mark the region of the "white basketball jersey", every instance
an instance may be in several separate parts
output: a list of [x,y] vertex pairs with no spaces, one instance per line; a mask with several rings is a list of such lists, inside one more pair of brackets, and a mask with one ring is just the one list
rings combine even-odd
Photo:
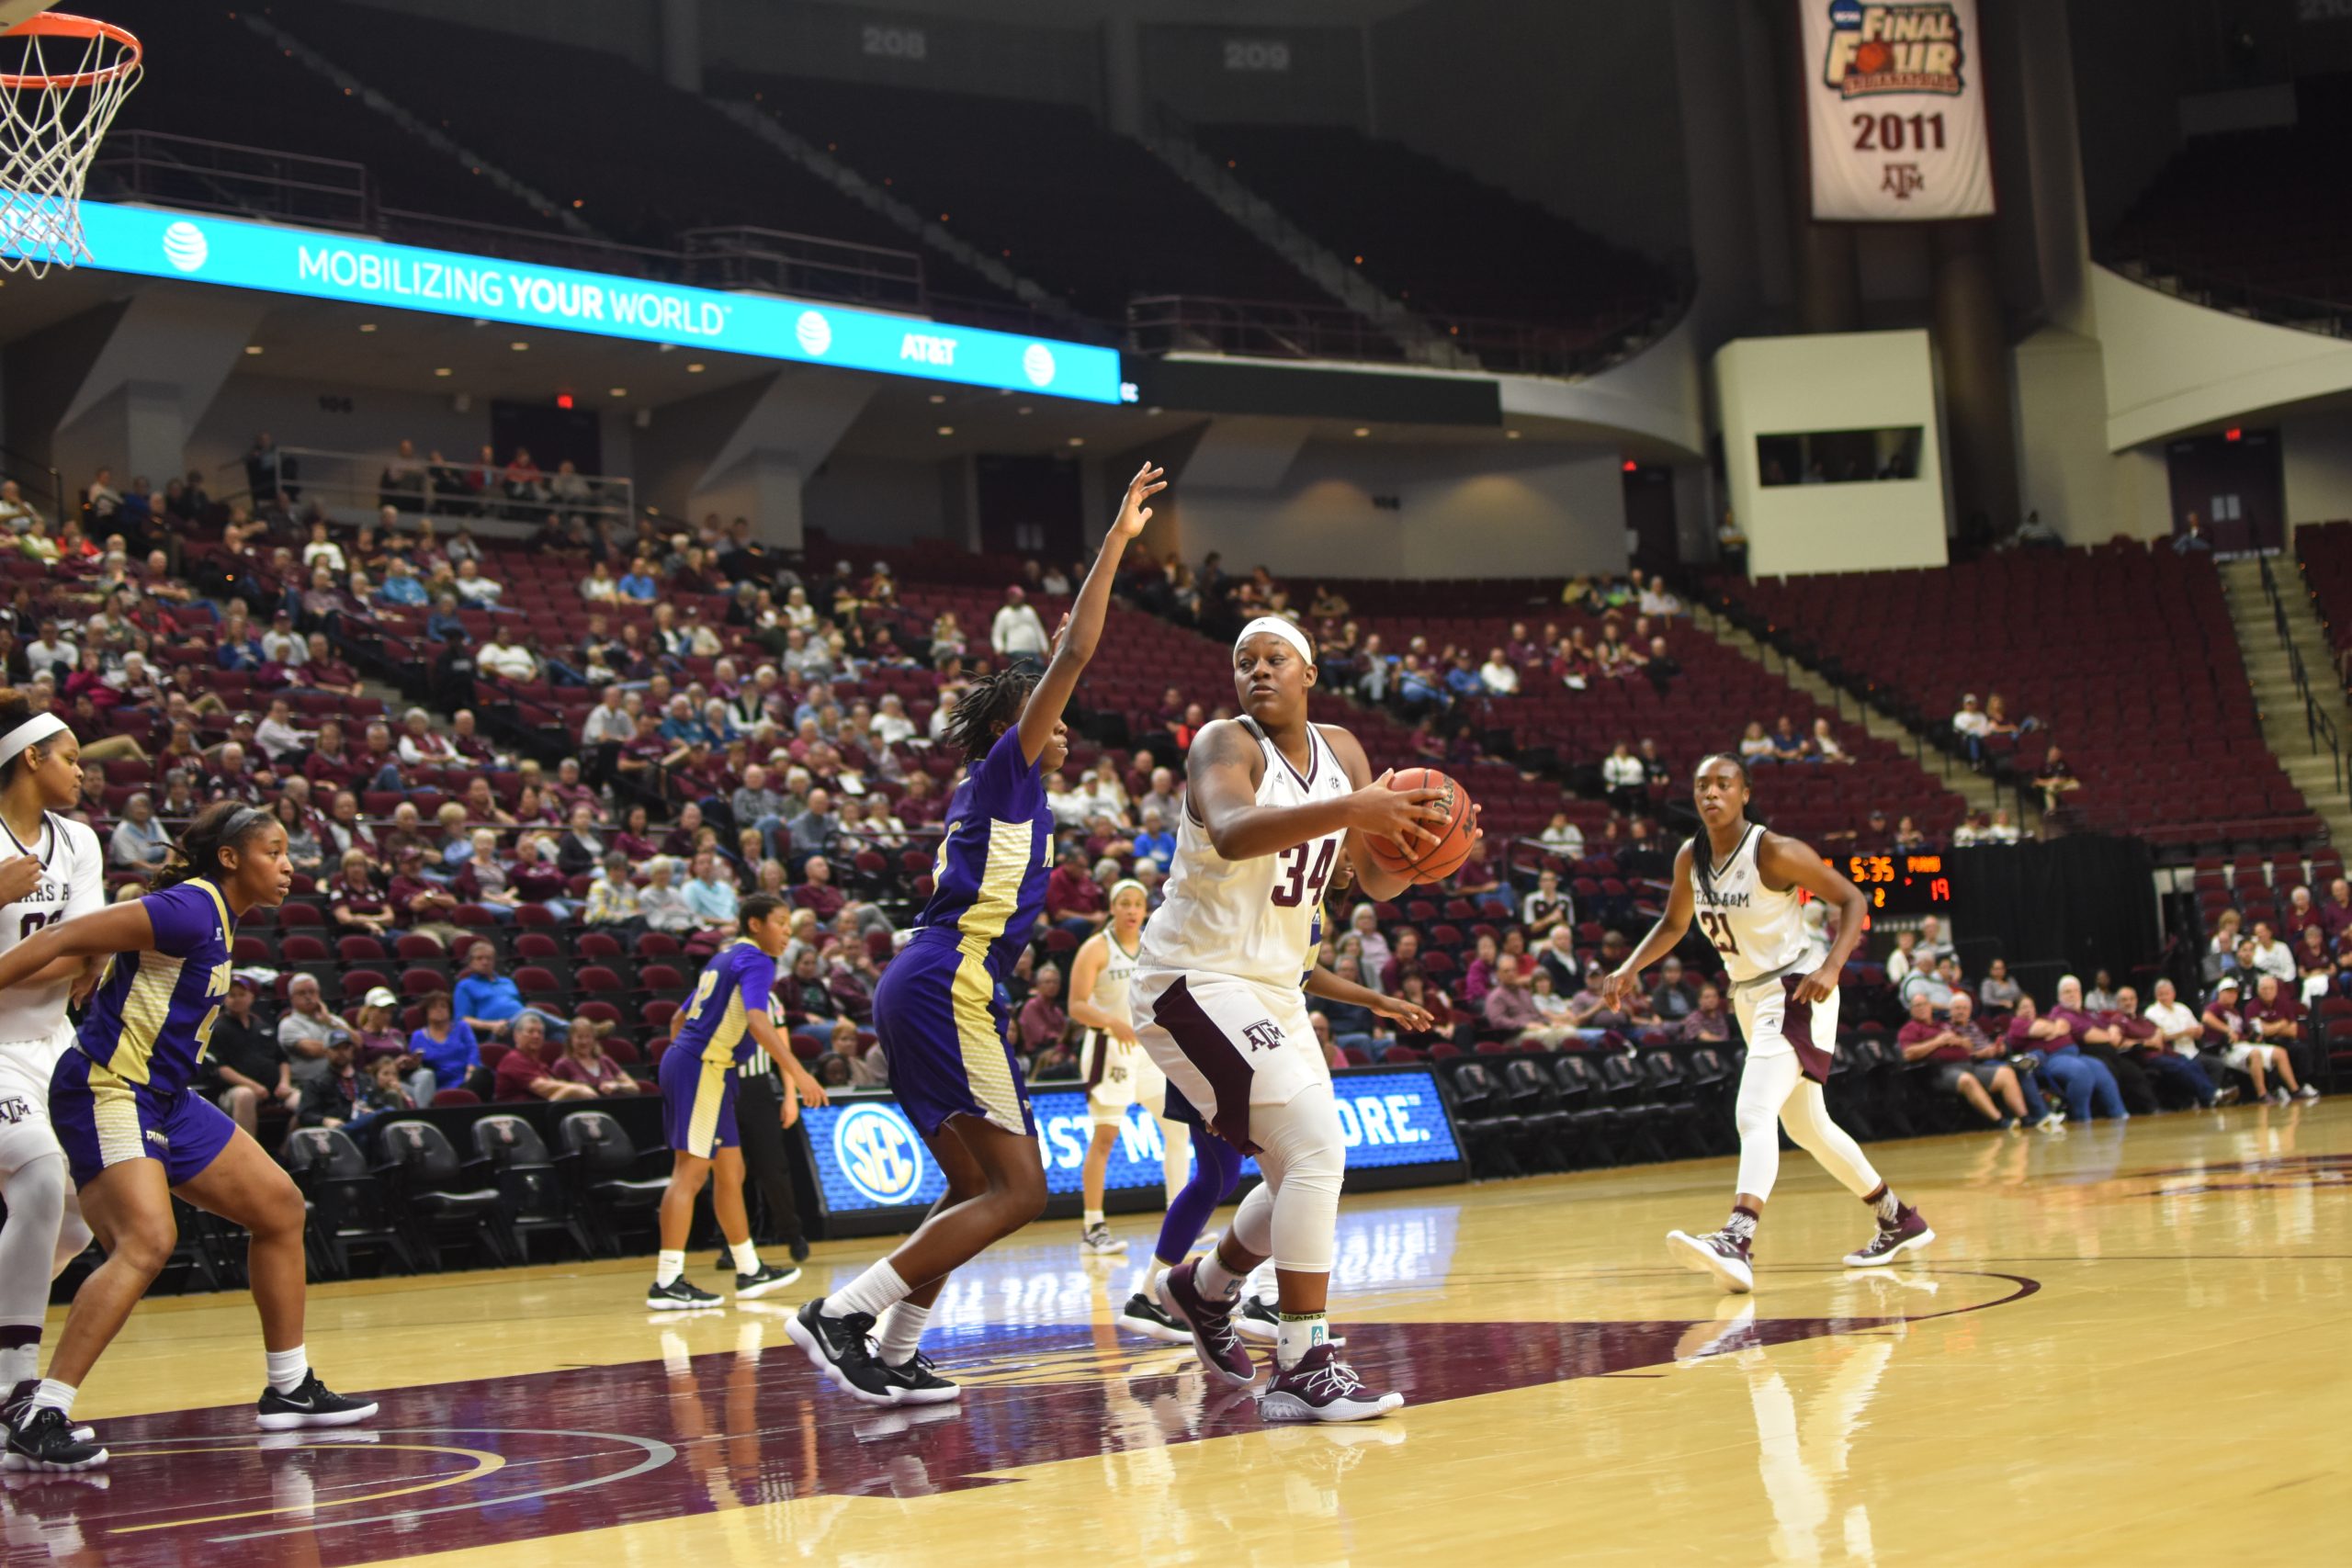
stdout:
[[1136,954],[1130,954],[1120,947],[1115,936],[1106,928],[1102,936],[1105,950],[1105,960],[1089,998],[1093,1005],[1113,1018],[1124,1020],[1129,1017],[1128,987],[1143,946],[1139,932]]
[[[1232,976],[1295,991],[1320,903],[1343,852],[1344,833],[1329,833],[1276,854],[1230,862],[1219,854],[1189,804],[1178,829],[1175,860],[1164,889],[1164,901],[1145,930],[1137,963],[1142,968]],[[1317,728],[1309,726],[1310,757],[1302,773],[1250,719],[1233,720],[1256,739],[1263,753],[1263,773],[1254,800],[1261,806],[1292,807],[1351,793],[1347,774]]]
[[[36,842],[19,845],[5,828],[0,828],[0,858],[31,852],[45,867],[40,881],[24,899],[0,907],[0,953],[10,950],[30,935],[60,920],[102,909],[106,903],[102,849],[95,832],[85,824],[48,812]],[[0,991],[0,1043],[49,1042],[64,1018],[73,983],[69,978],[39,985],[21,985]]]
[[[1710,867],[1711,876],[1702,880],[1695,864],[1691,874],[1696,918],[1703,935],[1715,947],[1732,981],[1738,983],[1790,970],[1805,959],[1814,945],[1803,916],[1799,888],[1775,891],[1765,885],[1756,861],[1764,828],[1751,824],[1729,858]],[[1712,852],[1702,833],[1693,852],[1703,855]]]

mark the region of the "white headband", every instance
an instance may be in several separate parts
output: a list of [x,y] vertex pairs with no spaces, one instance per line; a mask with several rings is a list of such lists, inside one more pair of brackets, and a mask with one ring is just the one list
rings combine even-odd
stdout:
[[68,724],[53,713],[45,712],[30,718],[0,739],[0,764],[4,764],[28,748],[71,728]]
[[1306,663],[1312,666],[1316,663],[1312,644],[1302,631],[1287,620],[1274,616],[1259,616],[1243,627],[1235,643],[1236,652],[1252,637],[1262,634],[1276,635],[1294,647]]

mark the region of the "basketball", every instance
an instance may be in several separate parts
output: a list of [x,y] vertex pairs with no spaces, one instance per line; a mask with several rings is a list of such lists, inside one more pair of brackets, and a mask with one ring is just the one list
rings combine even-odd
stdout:
[[1887,44],[1879,40],[1871,40],[1861,45],[1855,55],[1854,67],[1856,73],[1864,76],[1881,74],[1892,64],[1893,51]]
[[1408,875],[1415,884],[1437,883],[1453,874],[1467,858],[1472,841],[1469,824],[1472,803],[1465,791],[1451,777],[1430,768],[1411,768],[1397,771],[1389,781],[1390,788],[1402,791],[1432,786],[1446,792],[1441,802],[1447,807],[1448,818],[1436,841],[1417,855],[1404,853],[1393,841],[1377,837],[1367,838],[1374,860],[1385,870]]

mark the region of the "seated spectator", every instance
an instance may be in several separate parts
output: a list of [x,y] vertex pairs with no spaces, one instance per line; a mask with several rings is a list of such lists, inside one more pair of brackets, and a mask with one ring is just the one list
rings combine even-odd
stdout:
[[1894,946],[1885,958],[1883,965],[1887,981],[1899,988],[1903,981],[1912,974],[1917,966],[1917,932],[1914,931],[1899,931],[1894,935]]
[[2032,780],[2033,785],[2042,793],[2044,812],[2054,812],[2064,805],[2068,796],[2083,787],[2082,781],[2064,758],[2060,748],[2053,743],[2047,750],[2043,761]]
[[1784,714],[1779,717],[1770,737],[1773,758],[1783,762],[1813,761],[1811,747],[1803,735],[1798,732],[1791,716]]
[[810,856],[804,868],[804,880],[791,888],[791,897],[796,908],[811,911],[821,920],[830,920],[839,914],[847,902],[846,894],[833,883],[829,861],[824,856]]
[[701,850],[691,859],[689,877],[680,889],[684,900],[706,929],[729,929],[736,924],[739,898],[734,882],[721,873],[718,856],[710,850]]
[[1058,1005],[1061,984],[1061,971],[1050,964],[1040,964],[1035,974],[1031,993],[1018,1013],[1016,1026],[1019,1049],[1025,1055],[1034,1055],[1065,1042],[1069,1029],[1067,1012]]
[[306,1086],[327,1072],[326,1043],[333,1033],[353,1034],[349,1022],[326,1009],[317,976],[298,972],[288,984],[288,1009],[279,1018],[277,1032],[277,1043],[289,1064],[291,1076],[298,1086]]
[[[2243,985],[2235,975],[2225,975],[2218,983],[2200,1020],[2205,1030],[2222,1040],[2212,1055],[2230,1070],[2245,1075],[2251,1081],[2255,1098],[2282,1103],[2295,1092],[2290,1086],[2293,1069],[2282,1047],[2258,1040],[2241,1006]],[[2274,1075],[2282,1080],[2275,1089],[2269,1081]]]
[[637,892],[639,915],[648,930],[683,936],[699,930],[702,923],[686,902],[681,890],[672,884],[677,862],[668,855],[658,855],[644,863],[645,886]]
[[1457,1016],[1451,998],[1441,989],[1430,984],[1418,966],[1405,976],[1393,994],[1400,1000],[1424,1010],[1430,1020],[1430,1028],[1417,1032],[1399,1025],[1396,1043],[1426,1052],[1439,1043],[1466,1044],[1466,1038],[1458,1038]]
[[1751,721],[1745,729],[1736,749],[1739,758],[1751,763],[1774,760],[1779,755],[1772,740],[1766,733],[1762,721]]
[[579,1100],[597,1098],[598,1090],[588,1084],[559,1076],[555,1070],[563,1050],[549,1038],[541,1015],[526,1011],[513,1017],[511,1049],[501,1058],[494,1074],[493,1098],[501,1102]]
[[322,1044],[322,1069],[302,1082],[296,1119],[298,1126],[341,1129],[364,1120],[368,1111],[362,1101],[365,1083],[356,1066],[356,1041],[349,1032],[338,1029],[328,1035]]
[[292,1080],[288,1059],[273,1032],[254,1016],[254,989],[250,979],[232,976],[220,1014],[214,1025],[205,1060],[205,1090],[250,1135],[258,1135],[259,1112],[266,1106],[292,1113],[299,1110],[301,1093]]
[[584,1086],[596,1096],[608,1098],[629,1097],[642,1092],[644,1087],[603,1049],[601,1032],[594,1020],[580,1016],[571,1021],[569,1042],[550,1069],[552,1076],[562,1082]]
[[457,1017],[467,1024],[478,1039],[514,1039],[524,1020],[534,1021],[545,1033],[560,1037],[569,1030],[566,1021],[526,1006],[514,979],[497,973],[497,949],[488,941],[476,941],[468,951],[466,968],[451,993]]
[[1082,940],[1102,927],[1109,918],[1107,895],[1090,873],[1086,857],[1081,849],[1065,850],[1055,871],[1049,875],[1046,896],[1046,918]]
[[[2018,1074],[2001,1058],[2007,1047],[1985,1037],[1972,1022],[1972,1005],[1963,992],[1954,998],[1951,1021],[1939,1021],[1926,995],[1914,998],[1908,1021],[1898,1032],[1896,1042],[1906,1063],[1929,1072],[1938,1092],[1955,1095],[1989,1122],[2013,1129],[2022,1124],[2028,1112]],[[1994,1103],[1996,1094],[2007,1112]],[[2045,1117],[2037,1114],[2033,1119],[2039,1124]]]
[[124,818],[113,829],[107,844],[107,864],[115,869],[148,873],[158,871],[170,860],[173,851],[173,839],[155,815],[152,795],[143,791],[133,794],[124,805]]
[[1516,695],[1521,689],[1519,673],[1507,658],[1502,648],[1490,649],[1487,661],[1476,671],[1478,681],[1487,694],[1498,696]]
[[2201,1109],[2213,1109],[2236,1100],[2237,1091],[2233,1085],[2225,1091],[2218,1089],[2197,1057],[2178,1054],[2170,1047],[2164,1030],[2154,1019],[2142,1011],[2137,992],[2128,985],[2115,992],[2115,1005],[2104,1017],[2120,1032],[2119,1049],[2151,1079],[2164,1080]]
[[[2239,1012],[2251,1041],[2279,1052],[2274,1069],[2282,1082],[2273,1096],[2282,1103],[2289,1098],[2310,1100],[2319,1098],[2319,1091],[2310,1080],[2310,1056],[2303,1042],[2303,1010],[2288,985],[2266,969],[2255,979],[2255,995],[2245,999]],[[2267,926],[2257,925],[2257,932],[2267,931]]]
[[456,1016],[450,993],[436,990],[424,998],[424,1022],[409,1035],[408,1046],[424,1069],[431,1071],[438,1089],[462,1089],[487,1099],[492,1088],[489,1074],[481,1058],[476,1036],[463,1020]]
[[1987,724],[1975,694],[1972,693],[1962,695],[1960,707],[1950,721],[1950,728],[1964,752],[1972,762],[1982,761],[1984,754],[1984,740],[1987,731]]
[[1601,779],[1611,804],[1619,810],[1631,814],[1645,810],[1647,806],[1647,774],[1643,763],[1634,753],[1630,742],[1620,739],[1601,764]]
[[457,561],[452,587],[459,601],[468,607],[479,610],[492,611],[500,608],[504,585],[484,574],[478,559],[467,558]]
[[1522,900],[1521,910],[1521,925],[1530,942],[1540,941],[1549,936],[1554,928],[1566,924],[1572,928],[1575,922],[1574,906],[1570,896],[1560,887],[1558,873],[1546,869],[1539,872],[1538,887]]
[[1987,1010],[2006,1011],[2014,1008],[2022,992],[2018,984],[2009,977],[2005,959],[1996,957],[1988,962],[1986,977],[1978,987],[1977,998]]
[[2120,1027],[2102,1013],[2088,1007],[2080,979],[2069,974],[2058,981],[2056,1002],[2046,1016],[2068,1022],[2083,1056],[2106,1066],[2117,1081],[2125,1110],[2129,1114],[2151,1114],[2158,1108],[2146,1072],[2122,1050],[2128,1040]]
[[1701,988],[1689,978],[1679,959],[1670,955],[1659,964],[1657,981],[1649,995],[1649,1008],[1662,1022],[1670,1025],[1678,1023],[1696,1010]]
[[1815,717],[1809,743],[1813,761],[1828,764],[1852,764],[1856,760],[1836,739],[1828,717]]
[[2068,1112],[2075,1121],[2088,1123],[2095,1105],[2104,1114],[2118,1121],[2127,1117],[2115,1077],[2105,1063],[2083,1055],[2076,1043],[2074,1024],[2063,1017],[2041,1018],[2031,994],[2020,993],[2006,1037],[2013,1066],[2043,1072],[2068,1103]]
[[1540,836],[1540,842],[1567,859],[1581,859],[1584,853],[1585,840],[1581,829],[1573,823],[1565,812],[1555,812]]
[[336,657],[325,633],[313,630],[306,640],[306,653],[292,683],[303,689],[345,696],[364,695],[364,686],[356,670],[347,662]]
[[514,862],[505,871],[513,891],[522,903],[538,905],[560,920],[568,920],[582,907],[568,896],[569,879],[556,863],[548,849],[552,837],[544,831],[525,831],[516,839]]
[[478,668],[487,673],[512,682],[526,682],[537,681],[539,671],[538,660],[512,630],[492,626],[489,640],[475,651],[474,660]]
[[1675,1034],[1679,1041],[1688,1043],[1727,1044],[1732,1038],[1734,1022],[1724,1004],[1721,989],[1711,983],[1701,986],[1696,1007],[1676,1026]]
[[395,913],[384,887],[377,882],[376,859],[364,850],[356,847],[340,856],[337,874],[328,885],[331,918],[348,934],[383,935],[396,924]]
[[1493,986],[1483,999],[1482,1010],[1487,1028],[1503,1032],[1510,1043],[1555,1050],[1576,1032],[1571,1019],[1564,1016],[1550,1017],[1536,1004],[1531,990],[1526,971],[1519,963],[1506,960],[1494,970]]
[[2296,976],[2297,965],[2291,950],[2278,940],[2269,921],[2256,920],[2253,927],[2253,962],[2257,974],[2269,976],[2284,985],[2290,985]]

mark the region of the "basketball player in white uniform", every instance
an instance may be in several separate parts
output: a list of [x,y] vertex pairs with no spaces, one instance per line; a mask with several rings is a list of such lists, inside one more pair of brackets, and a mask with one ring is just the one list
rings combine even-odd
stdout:
[[1401,1395],[1367,1390],[1329,1343],[1326,1306],[1345,1154],[1329,1069],[1313,1033],[1299,983],[1315,917],[1343,854],[1366,897],[1385,899],[1409,885],[1364,852],[1363,835],[1379,835],[1415,852],[1430,847],[1447,815],[1437,790],[1392,791],[1348,730],[1307,722],[1307,694],[1316,678],[1311,643],[1289,622],[1263,616],[1245,626],[1234,649],[1236,689],[1246,716],[1204,726],[1188,754],[1186,807],[1162,904],[1145,933],[1130,992],[1136,1033],[1177,1095],[1235,1148],[1257,1155],[1265,1182],[1245,1199],[1217,1248],[1199,1260],[1180,1264],[1158,1283],[1162,1305],[1190,1329],[1204,1367],[1237,1385],[1253,1382],[1257,1368],[1232,1323],[1237,1290],[1254,1267],[1270,1257],[1276,1263],[1280,1314],[1274,1377],[1258,1402],[1266,1417],[1343,1421],[1380,1416],[1401,1405]]
[[1172,1202],[1188,1179],[1191,1156],[1190,1127],[1165,1115],[1166,1080],[1136,1040],[1130,1020],[1128,991],[1148,909],[1148,895],[1141,883],[1129,879],[1115,884],[1110,897],[1111,923],[1079,948],[1071,971],[1069,1014],[1087,1030],[1080,1051],[1081,1081],[1087,1086],[1092,1133],[1080,1174],[1084,1213],[1081,1250],[1091,1256],[1125,1253],[1127,1243],[1110,1233],[1103,1213],[1104,1186],[1110,1152],[1125,1123],[1128,1106],[1141,1104],[1158,1120],[1163,1137],[1163,1178],[1167,1200]]
[[[81,1217],[63,1155],[51,1126],[48,1109],[51,1071],[75,1038],[66,1008],[74,989],[95,972],[83,960],[63,960],[0,995],[0,1192],[8,1213],[0,1233],[0,1407],[8,1415],[38,1387],[40,1344],[51,1280],[89,1244],[91,1232]],[[105,907],[103,852],[92,829],[57,813],[78,799],[82,784],[78,743],[62,718],[32,710],[28,700],[11,690],[0,694],[0,953],[51,924]]]
[[[1679,1261],[1737,1293],[1753,1290],[1752,1242],[1777,1176],[1780,1154],[1774,1119],[1838,1180],[1871,1206],[1879,1224],[1873,1240],[1844,1259],[1851,1267],[1880,1267],[1935,1238],[1923,1219],[1892,1192],[1849,1134],[1828,1119],[1823,1094],[1834,1053],[1842,968],[1863,934],[1868,908],[1866,897],[1808,846],[1747,819],[1751,784],[1743,761],[1716,753],[1700,761],[1693,798],[1702,827],[1679,852],[1668,908],[1640,945],[1605,982],[1609,1006],[1621,1006],[1636,992],[1639,972],[1679,943],[1694,916],[1728,972],[1736,1018],[1748,1046],[1735,1111],[1740,1147],[1736,1203],[1723,1228],[1702,1236],[1669,1232],[1669,1251]],[[1825,956],[1803,913],[1801,891],[1838,908],[1838,934]]]

